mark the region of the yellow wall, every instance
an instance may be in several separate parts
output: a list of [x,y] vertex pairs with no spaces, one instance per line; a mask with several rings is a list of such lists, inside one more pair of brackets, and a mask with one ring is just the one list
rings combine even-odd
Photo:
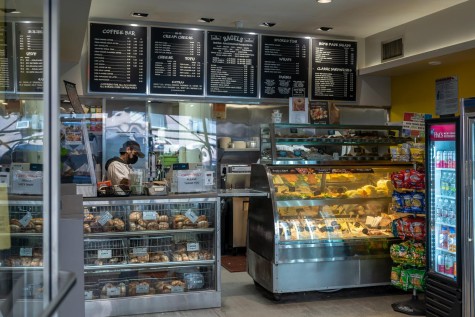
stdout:
[[395,122],[402,121],[404,112],[410,112],[429,113],[435,116],[435,80],[449,76],[458,76],[459,98],[475,97],[475,61],[468,61],[446,66],[442,65],[436,66],[427,71],[402,76],[392,77],[391,84],[391,108],[390,121]]

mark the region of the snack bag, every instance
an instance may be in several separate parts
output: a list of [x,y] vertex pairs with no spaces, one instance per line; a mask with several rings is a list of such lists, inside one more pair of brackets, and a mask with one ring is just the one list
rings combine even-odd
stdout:
[[401,270],[402,270],[401,266],[393,266],[391,269],[391,284],[397,287],[401,287]]
[[415,192],[411,194],[413,195],[412,196],[411,211],[415,213],[423,213],[425,209],[425,197],[424,193],[420,192]]
[[405,269],[401,270],[400,288],[404,290],[405,291],[412,289],[411,279],[410,272],[407,270],[403,270]]
[[408,273],[410,277],[410,283],[412,286],[412,288],[414,288],[418,290],[423,291],[425,290],[425,272],[424,270],[414,269],[410,269],[409,268]]
[[396,191],[394,191],[392,195],[392,203],[393,209],[397,212],[403,212],[404,208],[403,209],[404,203],[400,193]]

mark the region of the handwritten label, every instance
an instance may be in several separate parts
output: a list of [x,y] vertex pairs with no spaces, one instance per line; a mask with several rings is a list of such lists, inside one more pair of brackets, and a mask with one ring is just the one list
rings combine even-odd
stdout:
[[101,226],[103,226],[114,217],[112,215],[110,212],[106,211],[107,212],[101,212],[100,219],[98,221]]
[[137,248],[133,248],[133,255],[137,256],[141,256],[149,254],[147,252],[147,247],[135,247]]
[[112,258],[112,250],[108,249],[110,250],[98,250],[98,256],[97,254],[98,259],[108,259]]
[[185,212],[185,216],[189,219],[194,223],[196,223],[196,222],[198,218],[198,216],[190,209],[189,209]]
[[120,288],[116,287],[110,287],[112,288],[107,288],[107,296],[110,297],[115,297],[120,296]]
[[93,298],[93,291],[85,291],[84,297],[85,295],[85,300],[92,300]]
[[171,293],[177,293],[184,292],[184,287],[182,286],[171,286]]
[[32,218],[32,216],[30,212],[27,212],[25,216],[20,219],[19,221],[22,227],[26,227],[28,225]]
[[24,256],[31,257],[33,252],[32,253],[33,249],[31,248],[20,248],[20,256]]
[[141,284],[136,286],[136,293],[139,294],[148,294],[149,292],[149,285],[147,284]]
[[157,213],[154,211],[144,211],[142,217],[143,215],[143,220],[148,221],[156,221],[157,217]]
[[200,249],[199,243],[187,243],[187,251],[199,251]]

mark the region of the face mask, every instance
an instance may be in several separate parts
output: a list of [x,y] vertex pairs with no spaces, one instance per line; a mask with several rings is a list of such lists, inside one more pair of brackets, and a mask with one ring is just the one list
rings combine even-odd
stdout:
[[131,164],[135,164],[138,160],[139,159],[137,155],[135,155],[131,158],[128,158],[128,163]]

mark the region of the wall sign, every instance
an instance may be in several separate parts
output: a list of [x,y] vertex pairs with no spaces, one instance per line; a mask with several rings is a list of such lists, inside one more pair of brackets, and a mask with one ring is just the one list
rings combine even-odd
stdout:
[[14,91],[13,62],[13,40],[12,23],[8,22],[0,24],[0,91]]
[[253,97],[257,97],[257,60],[258,38],[257,34],[230,33],[224,32],[208,32],[207,39],[208,50],[207,57],[207,95],[214,96]]
[[312,44],[312,99],[327,100],[356,101],[356,72],[357,50],[356,42],[313,39]]
[[131,93],[146,94],[146,64],[147,42],[147,28],[121,25],[101,24],[91,23],[90,28],[89,77],[89,91],[94,92]]
[[435,111],[437,115],[449,115],[454,114],[458,112],[458,78],[455,76],[451,76],[445,78],[437,79],[435,84],[436,92],[435,100],[436,102],[436,109]]
[[158,28],[151,28],[150,93],[155,94],[203,95],[204,91],[204,31],[197,30]]
[[308,97],[308,56],[309,40],[304,38],[297,38],[270,36],[264,36],[260,39],[262,40],[261,49],[261,87],[261,98],[288,98],[294,96]]
[[17,91],[22,92],[43,92],[43,27],[41,23],[15,23],[16,43],[17,67]]

